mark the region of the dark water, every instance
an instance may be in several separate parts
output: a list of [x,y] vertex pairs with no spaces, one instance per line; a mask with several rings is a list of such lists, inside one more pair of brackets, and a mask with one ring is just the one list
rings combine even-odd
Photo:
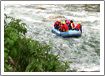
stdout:
[[[39,41],[43,43],[49,44],[53,47],[52,52],[52,53],[57,54],[59,54],[60,58],[60,60],[65,60],[73,62],[70,64],[71,69],[74,69],[78,71],[100,71],[100,60],[99,56],[100,52],[100,15],[100,6],[91,4],[89,6],[88,4],[84,5],[80,4],[64,5],[27,5],[15,5],[11,4],[13,5],[6,5],[5,8],[5,12],[6,14],[16,18],[22,19],[28,26],[27,27],[28,30],[27,37],[30,37]],[[66,18],[74,20],[75,23],[80,22],[81,22],[83,28],[83,32],[81,37],[77,38],[65,38],[59,37],[52,33],[51,30],[55,21],[58,19],[60,19],[62,20]]]

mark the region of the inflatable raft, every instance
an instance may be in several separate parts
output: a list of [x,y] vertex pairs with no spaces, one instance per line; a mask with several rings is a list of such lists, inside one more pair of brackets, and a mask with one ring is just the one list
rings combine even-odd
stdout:
[[81,33],[80,29],[79,31],[77,30],[70,30],[67,32],[61,32],[58,30],[54,28],[53,27],[52,32],[59,36],[66,37],[80,37],[82,33]]

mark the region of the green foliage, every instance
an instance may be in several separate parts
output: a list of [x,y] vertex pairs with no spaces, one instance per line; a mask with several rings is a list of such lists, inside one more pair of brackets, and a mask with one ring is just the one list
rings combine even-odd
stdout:
[[69,67],[67,62],[62,62],[58,60],[59,58],[59,57],[50,53],[50,51],[51,47],[49,45],[38,43],[40,42],[30,39],[32,38],[27,38],[26,39],[25,34],[27,31],[26,27],[25,29],[26,24],[21,22],[21,20],[12,18],[13,17],[9,17],[5,15],[5,19],[4,22],[5,24],[4,29],[5,27],[4,32],[4,48],[5,46],[4,51],[4,71],[11,72],[9,71],[24,72],[35,72],[33,71],[38,72],[45,72],[50,71],[54,72],[67,71],[65,70],[69,68],[67,67]]

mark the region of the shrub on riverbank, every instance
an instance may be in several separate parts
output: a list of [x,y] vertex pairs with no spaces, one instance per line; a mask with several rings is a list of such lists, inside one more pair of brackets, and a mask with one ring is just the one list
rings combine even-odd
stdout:
[[52,71],[52,72],[67,71],[65,70],[70,67],[68,65],[66,62],[62,62],[58,60],[60,58],[56,55],[54,55],[50,53],[51,46],[44,44],[42,44],[37,41],[33,40],[30,38],[26,38],[25,34],[27,33],[26,24],[21,22],[21,20],[10,17],[9,17],[5,15],[4,26],[4,71],[8,72],[12,71],[19,72],[23,72],[27,71],[32,72],[43,72]]

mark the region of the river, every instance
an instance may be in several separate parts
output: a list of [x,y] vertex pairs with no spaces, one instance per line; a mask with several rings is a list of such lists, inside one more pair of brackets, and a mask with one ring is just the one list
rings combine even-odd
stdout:
[[[52,4],[45,5],[43,4],[29,4],[25,5],[19,4],[7,4],[9,5],[5,5],[4,10],[5,13],[10,16],[21,19],[21,20],[27,24],[27,29],[28,31],[26,35],[28,36],[26,37],[31,37],[31,38],[39,41],[42,43],[49,44],[53,47],[52,48],[51,52],[55,54],[59,54],[60,58],[60,60],[69,61],[73,63],[70,63],[70,68],[71,70],[84,71],[100,71],[100,31],[100,12],[99,5],[88,5],[80,4],[82,5],[76,4],[58,4],[60,5]],[[73,23],[81,22],[83,33],[82,31],[82,36],[78,38],[65,38],[59,37],[52,33],[51,30],[53,27],[54,22],[58,19],[64,19],[66,18],[71,19],[75,22]]]

